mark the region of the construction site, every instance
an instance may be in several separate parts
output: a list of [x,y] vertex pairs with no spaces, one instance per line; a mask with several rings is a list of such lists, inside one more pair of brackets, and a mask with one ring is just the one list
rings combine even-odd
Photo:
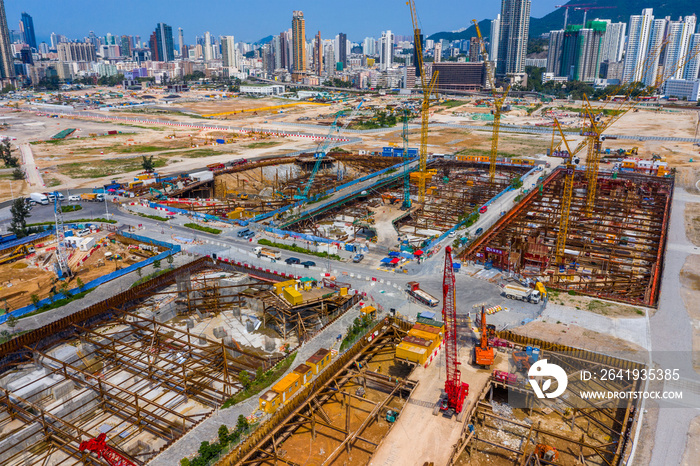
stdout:
[[81,449],[81,442],[107,434],[112,446],[136,464],[143,464],[195,426],[242,389],[240,373],[246,370],[250,374],[270,369],[300,344],[356,303],[358,297],[301,280],[283,280],[266,272],[248,273],[246,267],[200,259],[46,326],[18,337],[3,345],[0,367],[0,386],[4,393],[0,418],[0,462],[7,465],[34,464],[103,464]]

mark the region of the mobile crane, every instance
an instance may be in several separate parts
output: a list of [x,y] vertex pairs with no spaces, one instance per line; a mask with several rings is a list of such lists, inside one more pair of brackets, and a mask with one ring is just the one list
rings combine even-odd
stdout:
[[111,466],[136,466],[136,464],[128,459],[124,454],[118,452],[106,443],[106,433],[102,433],[97,437],[80,443],[79,450],[97,453],[97,458],[103,458]]

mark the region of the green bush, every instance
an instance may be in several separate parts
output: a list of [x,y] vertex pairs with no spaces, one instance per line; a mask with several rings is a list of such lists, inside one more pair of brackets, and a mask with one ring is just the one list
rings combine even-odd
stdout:
[[77,211],[82,210],[82,206],[80,205],[64,205],[66,206],[61,206],[61,211],[64,213]]
[[159,216],[155,215],[144,214],[142,213],[138,213],[138,215],[142,217],[151,219],[164,222],[169,220],[169,218]]
[[[328,258],[329,254],[326,252],[316,252],[312,251],[293,245],[291,246],[286,244],[273,242],[265,239],[261,239],[257,241],[259,245],[274,247],[300,253],[312,255],[323,258]],[[334,260],[341,260],[341,257],[335,254],[330,254],[330,258]]]
[[220,234],[223,230],[202,226],[201,225],[194,223],[187,223],[183,226],[193,229],[213,234]]

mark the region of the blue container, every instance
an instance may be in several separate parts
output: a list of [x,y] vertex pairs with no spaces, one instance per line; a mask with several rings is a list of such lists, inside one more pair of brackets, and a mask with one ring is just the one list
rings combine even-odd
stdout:
[[64,236],[66,237],[70,237],[74,236],[74,234],[72,230],[67,230],[64,232]]
[[453,263],[453,269],[456,270],[460,270],[461,268],[461,264],[457,263]]
[[224,139],[216,139],[216,143],[219,144],[224,144],[226,143]]
[[531,356],[534,362],[538,361],[540,353],[540,349],[538,348],[534,348],[533,347]]

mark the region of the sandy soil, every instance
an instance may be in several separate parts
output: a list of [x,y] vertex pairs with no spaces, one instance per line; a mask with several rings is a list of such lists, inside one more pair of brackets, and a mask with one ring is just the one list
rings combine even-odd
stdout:
[[[35,246],[36,252],[26,258],[7,264],[0,265],[0,299],[12,309],[20,308],[31,304],[31,295],[35,294],[41,299],[48,297],[53,286],[59,287],[63,282],[57,284],[53,270],[55,243],[50,240],[43,244]],[[117,267],[122,268],[144,259],[149,253],[143,256],[136,255],[133,250],[128,251],[126,245],[111,242],[98,249],[87,259],[83,263],[82,259],[87,256],[87,252],[76,250],[70,250],[69,266],[76,275],[67,282],[69,289],[76,287],[78,277],[84,283],[116,270]],[[105,261],[105,252],[111,252],[113,256],[120,255],[124,259],[117,261]],[[104,233],[96,233],[97,238],[104,238]]]
[[573,325],[560,324],[540,322],[535,321],[514,329],[513,332],[523,335],[586,350],[603,353],[617,352],[632,353],[638,353],[642,356],[646,354],[646,350],[641,347],[624,340]]
[[681,462],[681,466],[692,466],[698,464],[698,458],[700,458],[700,415],[699,417],[694,418],[690,425],[689,431],[687,435],[687,445]]
[[700,246],[700,203],[695,203],[687,202],[685,210],[685,221],[686,235],[691,242],[697,246]]
[[611,317],[636,317],[641,318],[645,316],[642,308],[620,303],[578,295],[573,296],[563,292],[552,290],[547,293],[549,293],[549,300],[553,303],[567,306],[572,308],[585,310],[591,312]]

